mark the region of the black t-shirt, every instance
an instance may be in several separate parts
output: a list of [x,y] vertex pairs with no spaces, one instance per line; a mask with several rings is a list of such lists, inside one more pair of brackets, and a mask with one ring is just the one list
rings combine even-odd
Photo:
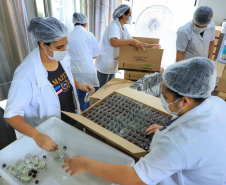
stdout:
[[75,111],[76,105],[74,104],[73,93],[73,88],[66,73],[60,63],[59,61],[58,63],[58,68],[54,71],[48,71],[48,79],[52,85],[56,92],[58,96],[60,101],[61,111],[65,111],[75,113]]

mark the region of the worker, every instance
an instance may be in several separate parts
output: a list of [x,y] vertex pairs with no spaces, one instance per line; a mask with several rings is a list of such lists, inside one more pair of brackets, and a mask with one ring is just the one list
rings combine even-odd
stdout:
[[139,160],[133,167],[125,165],[112,164],[101,162],[87,158],[83,156],[78,156],[66,159],[65,163],[62,167],[73,176],[82,173],[87,172],[105,180],[116,184],[133,185],[140,184],[138,185],[147,184],[152,185],[156,184],[161,185],[224,185],[226,181],[225,170],[226,172],[226,161],[225,157],[226,153],[226,123],[225,125],[226,116],[225,112],[226,108],[226,103],[221,99],[217,97],[211,96],[211,92],[214,90],[216,78],[216,69],[214,63],[210,60],[204,57],[196,57],[175,63],[167,68],[163,74],[163,80],[161,86],[162,93],[161,98],[163,107],[170,113],[176,116],[162,130],[156,130],[150,146],[150,152]]
[[[68,39],[67,50],[70,56],[72,74],[75,79],[81,83],[86,84],[90,84],[94,87],[96,91],[99,89],[99,82],[96,74],[95,67],[93,63],[93,59],[97,57],[99,53],[99,48],[98,43],[93,34],[86,30],[87,26],[87,17],[82,13],[76,13],[76,11],[73,15],[72,21],[74,25],[74,27],[73,31],[69,34]],[[79,89],[77,89],[77,92],[81,110],[83,111],[89,107],[89,102],[85,102],[84,99],[86,95],[86,92]]]
[[116,73],[118,69],[119,55],[119,47],[126,46],[132,46],[136,48],[136,49],[147,48],[159,48],[161,47],[157,44],[149,44],[143,43],[137,40],[133,39],[127,29],[125,24],[129,24],[131,22],[132,18],[132,12],[129,6],[125,4],[123,4],[116,8],[113,14],[113,19],[114,19],[107,27],[100,42],[100,54],[97,58],[95,64],[97,71],[97,76],[101,87],[105,84],[110,80],[115,77],[115,73]]
[[49,17],[38,17],[32,19],[29,24],[28,30],[37,42],[40,45],[30,53],[18,67],[15,72],[11,86],[9,91],[7,103],[4,115],[5,120],[15,129],[25,135],[33,138],[39,147],[47,151],[52,151],[57,149],[57,144],[48,136],[38,131],[35,127],[51,117],[55,117],[62,118],[61,111],[64,111],[76,113],[80,113],[80,108],[76,92],[76,88],[88,92],[92,94],[95,90],[91,85],[87,84],[84,85],[74,79],[71,73],[70,60],[66,50],[66,45],[68,41],[67,36],[67,29],[65,25],[55,18]]
[[212,60],[213,52],[215,44],[214,39],[215,41],[215,25],[213,21],[211,21],[213,16],[213,11],[210,7],[206,6],[201,6],[194,12],[193,16],[193,20],[187,23],[183,26],[178,29],[177,33],[176,50],[177,48],[176,60],[177,62],[186,59],[194,57],[206,57]]

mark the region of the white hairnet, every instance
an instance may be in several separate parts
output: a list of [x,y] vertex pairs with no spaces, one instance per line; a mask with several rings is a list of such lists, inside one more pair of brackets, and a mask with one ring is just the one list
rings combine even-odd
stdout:
[[211,20],[213,16],[213,11],[210,7],[206,6],[201,6],[194,12],[193,17],[193,19],[195,22],[196,23],[199,25],[204,25],[210,23]]
[[84,24],[88,22],[87,17],[82,13],[76,13],[76,11],[73,15],[73,16],[72,20],[73,24],[80,23],[80,24]]
[[55,18],[51,17],[38,17],[31,19],[28,28],[28,30],[35,39],[39,42],[39,41],[43,41],[45,43],[49,43],[57,41],[64,37],[67,37],[68,33],[67,31],[67,27],[61,22]]
[[163,83],[171,90],[178,93],[179,95],[194,98],[206,98],[210,96],[211,96],[211,92],[214,90],[216,82],[216,70],[215,65],[212,61],[207,58],[203,57],[196,57],[178,62],[169,66],[164,72],[162,77],[163,79]]
[[131,8],[127,5],[125,4],[123,4],[119,6],[114,10],[113,17],[114,20],[120,17],[129,9]]

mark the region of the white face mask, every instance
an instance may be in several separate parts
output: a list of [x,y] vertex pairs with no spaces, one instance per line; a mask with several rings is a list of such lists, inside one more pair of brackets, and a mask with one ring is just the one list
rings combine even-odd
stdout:
[[129,20],[126,21],[126,24],[131,24],[132,18],[130,15]]
[[67,54],[67,51],[53,51],[47,46],[53,53],[53,57],[49,56],[45,50],[44,50],[47,56],[50,60],[59,61],[63,60]]
[[195,25],[193,25],[193,28],[196,33],[201,33],[206,30],[207,27],[201,28],[200,28]]
[[184,107],[180,110],[177,112],[173,112],[169,110],[169,105],[172,104],[173,104],[181,100],[181,98],[171,103],[167,103],[162,94],[162,92],[160,96],[160,97],[163,108],[168,112],[173,115],[178,116],[179,112],[184,109]]

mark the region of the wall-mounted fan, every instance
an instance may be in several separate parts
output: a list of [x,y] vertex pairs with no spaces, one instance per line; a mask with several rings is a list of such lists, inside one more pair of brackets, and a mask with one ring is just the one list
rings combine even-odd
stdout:
[[143,11],[141,13],[138,17],[136,23],[135,28],[136,26],[136,32],[138,36],[147,37],[158,38],[166,32],[169,31],[173,22],[173,16],[171,12],[167,7],[160,5],[155,5],[147,8]]

